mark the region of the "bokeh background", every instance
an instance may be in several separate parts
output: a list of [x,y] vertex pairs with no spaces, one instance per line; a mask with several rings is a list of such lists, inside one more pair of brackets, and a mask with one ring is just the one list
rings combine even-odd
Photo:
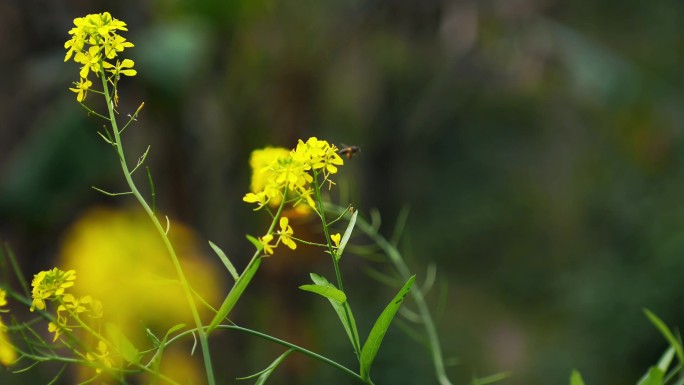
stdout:
[[[403,207],[411,208],[401,247],[422,282],[428,265],[438,266],[438,283],[430,296],[452,380],[462,385],[474,377],[510,370],[509,384],[565,384],[573,367],[581,370],[588,384],[633,384],[667,346],[641,312],[647,306],[671,325],[684,325],[682,301],[684,261],[684,71],[684,2],[517,0],[359,0],[295,1],[259,0],[37,1],[5,0],[0,3],[0,237],[13,248],[27,274],[89,258],[128,258],[148,245],[130,197],[108,198],[89,186],[120,192],[124,185],[114,153],[94,132],[102,123],[86,115],[67,88],[77,79],[77,64],[63,62],[63,45],[74,18],[105,10],[128,23],[138,75],[120,83],[121,117],[146,103],[137,123],[124,134],[131,163],[151,144],[147,162],[155,180],[158,208],[171,217],[190,262],[200,265],[219,299],[230,279],[205,242],[212,239],[242,268],[251,254],[245,233],[258,234],[267,221],[240,200],[249,187],[251,150],[268,145],[289,147],[309,136],[361,146],[362,153],[347,163],[338,180],[343,196],[364,214],[377,207],[383,218],[382,232],[389,235]],[[330,274],[326,256],[304,251],[300,256],[278,255],[267,262],[236,311],[238,321],[353,364],[353,356],[331,310],[318,298],[297,291],[310,270]],[[395,327],[388,335],[372,373],[377,384],[435,384],[427,352]],[[219,374],[228,380],[266,367],[283,349],[236,333],[222,333],[213,342]],[[362,273],[371,262],[349,255],[343,268],[359,324],[366,332],[393,292]],[[294,358],[272,377],[276,384],[345,383],[344,375],[305,358]],[[0,372],[2,384],[46,383],[59,368],[45,363],[20,376]],[[126,269],[136,270],[136,258],[127,265],[101,272],[99,284],[109,290],[125,283]],[[144,327],[150,321],[141,316],[130,321]]]

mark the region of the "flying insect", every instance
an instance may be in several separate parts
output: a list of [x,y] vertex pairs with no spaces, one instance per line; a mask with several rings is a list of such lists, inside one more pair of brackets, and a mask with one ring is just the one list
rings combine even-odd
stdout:
[[337,152],[340,155],[344,155],[348,159],[350,159],[355,155],[361,152],[361,150],[359,146],[355,146],[355,145],[348,146],[342,143],[340,147]]

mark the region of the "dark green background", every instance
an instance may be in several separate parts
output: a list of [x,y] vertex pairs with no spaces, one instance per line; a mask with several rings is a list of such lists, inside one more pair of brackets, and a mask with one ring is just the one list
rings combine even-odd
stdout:
[[[105,198],[90,189],[91,184],[117,191],[123,185],[114,154],[94,133],[100,122],[87,118],[67,88],[77,77],[77,64],[63,62],[63,45],[73,18],[105,10],[128,23],[138,75],[121,83],[122,112],[133,112],[140,101],[147,103],[136,126],[125,134],[130,155],[152,144],[148,162],[154,172],[161,208],[194,227],[203,237],[231,247],[231,255],[247,255],[250,246],[242,236],[264,225],[241,200],[249,182],[249,151],[265,145],[293,146],[297,139],[315,135],[335,143],[359,144],[363,150],[341,173],[340,184],[363,214],[376,207],[382,212],[387,235],[403,205],[411,208],[403,249],[421,278],[429,263],[437,263],[442,292],[449,292],[438,322],[445,354],[458,364],[448,369],[455,383],[464,384],[473,376],[511,370],[510,384],[565,384],[573,367],[581,370],[588,384],[633,384],[667,346],[640,310],[648,306],[672,326],[683,323],[684,213],[683,101],[684,3],[672,1],[449,0],[287,1],[263,0],[37,1],[0,1],[0,237],[10,243],[30,273],[49,266],[66,226],[93,205],[130,206],[130,200]],[[299,266],[274,275],[248,293],[252,311],[243,312],[244,321],[277,335],[283,328],[312,334],[307,345],[351,363],[352,355],[330,309],[316,299],[296,292],[309,268]],[[377,384],[433,384],[427,353],[394,327],[381,351],[373,375]],[[222,349],[227,379],[265,367],[279,352],[266,344],[231,334],[215,348]],[[352,283],[350,297],[365,331],[392,294],[358,272],[364,263],[350,257],[345,271]],[[342,383],[348,379],[328,368],[304,359],[304,369],[276,373],[274,383]],[[0,375],[3,383],[45,383],[53,370],[46,364],[27,376]],[[292,305],[286,317],[268,310]],[[434,292],[430,301],[437,310],[439,296]],[[281,289],[293,296],[268,294]]]

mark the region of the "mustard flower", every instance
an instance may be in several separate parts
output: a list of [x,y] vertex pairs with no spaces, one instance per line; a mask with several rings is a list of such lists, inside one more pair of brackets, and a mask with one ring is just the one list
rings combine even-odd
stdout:
[[106,344],[104,341],[100,340],[97,347],[97,352],[87,353],[86,355],[86,359],[97,364],[96,372],[101,373],[103,369],[111,369],[114,363],[111,357]]
[[48,332],[53,333],[54,333],[53,342],[57,341],[64,331],[66,330],[70,331],[71,329],[66,328],[66,326],[62,324],[53,322],[49,322],[48,327]]
[[65,271],[55,268],[47,271],[42,271],[35,275],[32,281],[32,296],[33,300],[29,311],[34,311],[36,307],[40,310],[45,310],[45,300],[52,299],[57,296],[62,296],[66,288],[73,286],[76,278],[76,274],[74,270]]
[[12,344],[9,338],[7,331],[7,327],[0,320],[0,364],[5,366],[9,366],[17,360],[17,353]]
[[[11,343],[7,334],[8,328],[3,322],[1,317],[0,319],[0,363],[7,366],[14,362],[17,358],[16,352]],[[0,308],[7,305],[6,295],[6,291],[0,288]],[[6,310],[2,310],[0,311],[6,312]]]
[[289,223],[289,218],[282,216],[279,222],[281,228],[278,232],[279,236],[279,240],[288,247],[293,250],[295,250],[297,246],[293,239],[292,240],[293,230]]
[[118,52],[122,52],[125,48],[129,48],[135,46],[130,42],[123,37],[119,35],[114,35],[105,39],[103,44],[105,57],[108,59],[112,59],[116,57]]
[[332,181],[328,179],[328,175],[336,173],[337,167],[343,164],[342,158],[337,154],[338,149],[326,141],[311,137],[306,142],[299,140],[297,146],[292,150],[288,151],[281,148],[267,148],[253,151],[250,161],[252,172],[251,192],[242,197],[245,202],[258,204],[258,209],[267,204],[278,205],[286,192],[296,198],[294,206],[305,200],[309,206],[316,209],[311,184],[314,180],[313,174],[314,170],[323,170],[324,179],[333,185]]
[[330,237],[332,241],[335,245],[336,248],[339,248],[339,244],[341,239],[341,237],[340,233],[337,233],[330,236]]
[[294,204],[296,205],[300,201],[305,200],[310,207],[316,210],[316,206],[315,202],[312,197],[314,192],[313,188],[301,188],[296,191],[299,193],[299,197],[300,197],[299,201]]
[[254,193],[248,193],[243,197],[243,201],[250,203],[257,203],[259,204],[258,208],[260,208],[267,204],[269,200],[265,192],[261,191],[260,192]]
[[89,71],[93,71],[98,77],[100,72],[101,66],[100,62],[101,60],[100,51],[99,47],[95,46],[91,46],[87,51],[83,51],[77,52],[74,58],[74,61],[83,65],[80,70],[79,74],[81,78],[87,78]]
[[86,98],[88,89],[92,86],[92,82],[86,79],[82,78],[78,83],[74,82],[75,88],[69,88],[71,91],[76,93],[77,95],[76,97],[78,102],[82,102]]
[[118,76],[121,74],[128,76],[135,76],[137,73],[137,71],[131,68],[134,66],[134,61],[129,59],[125,59],[122,61],[117,60],[115,66],[107,62],[103,62],[103,67],[107,69],[107,71],[112,72],[114,76]]
[[273,255],[274,251],[275,244],[270,244],[274,237],[270,234],[268,234],[263,237],[261,237],[258,239],[261,244],[263,248],[264,253],[269,255]]
[[[108,12],[98,14],[91,14],[84,17],[74,19],[74,27],[68,31],[71,38],[65,42],[64,47],[67,51],[64,59],[66,63],[73,55],[73,60],[82,65],[79,74],[82,79],[86,79],[92,70],[98,77],[103,68],[107,68],[117,76],[121,74],[128,76],[135,76],[136,70],[132,69],[134,63],[131,59],[117,60],[115,64],[105,61],[114,59],[127,48],[135,46],[117,33],[117,31],[127,31],[125,23],[112,17]],[[71,90],[78,93],[79,102],[85,99],[85,92]]]

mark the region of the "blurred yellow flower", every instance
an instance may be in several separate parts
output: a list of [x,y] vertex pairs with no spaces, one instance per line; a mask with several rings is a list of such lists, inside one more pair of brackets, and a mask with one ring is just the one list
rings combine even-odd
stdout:
[[96,352],[90,352],[86,354],[86,359],[95,363],[96,367],[96,372],[101,373],[103,369],[111,369],[114,363],[109,353],[106,343],[100,340],[97,346]]
[[[94,209],[84,214],[67,232],[61,250],[61,263],[79,271],[79,283],[73,290],[74,294],[91,296],[102,302],[93,302],[91,306],[93,315],[105,308],[108,319],[115,319],[125,335],[133,340],[146,341],[141,323],[158,326],[162,330],[182,322],[192,323],[191,312],[183,299],[183,292],[166,249],[157,231],[144,213],[136,211],[117,211],[109,209]],[[186,275],[194,290],[210,303],[219,303],[219,272],[199,255],[196,239],[192,231],[180,223],[173,221],[169,235],[179,256]],[[83,304],[84,296],[78,304]]]
[[[17,354],[10,341],[7,333],[8,329],[6,325],[3,322],[1,317],[0,319],[0,364],[7,366],[15,362],[17,358]],[[7,305],[6,295],[6,291],[0,288],[0,308]],[[7,310],[2,310],[2,312],[7,312]]]
[[0,320],[0,363],[5,366],[9,366],[17,360],[17,354],[9,339],[7,332],[7,327]]

